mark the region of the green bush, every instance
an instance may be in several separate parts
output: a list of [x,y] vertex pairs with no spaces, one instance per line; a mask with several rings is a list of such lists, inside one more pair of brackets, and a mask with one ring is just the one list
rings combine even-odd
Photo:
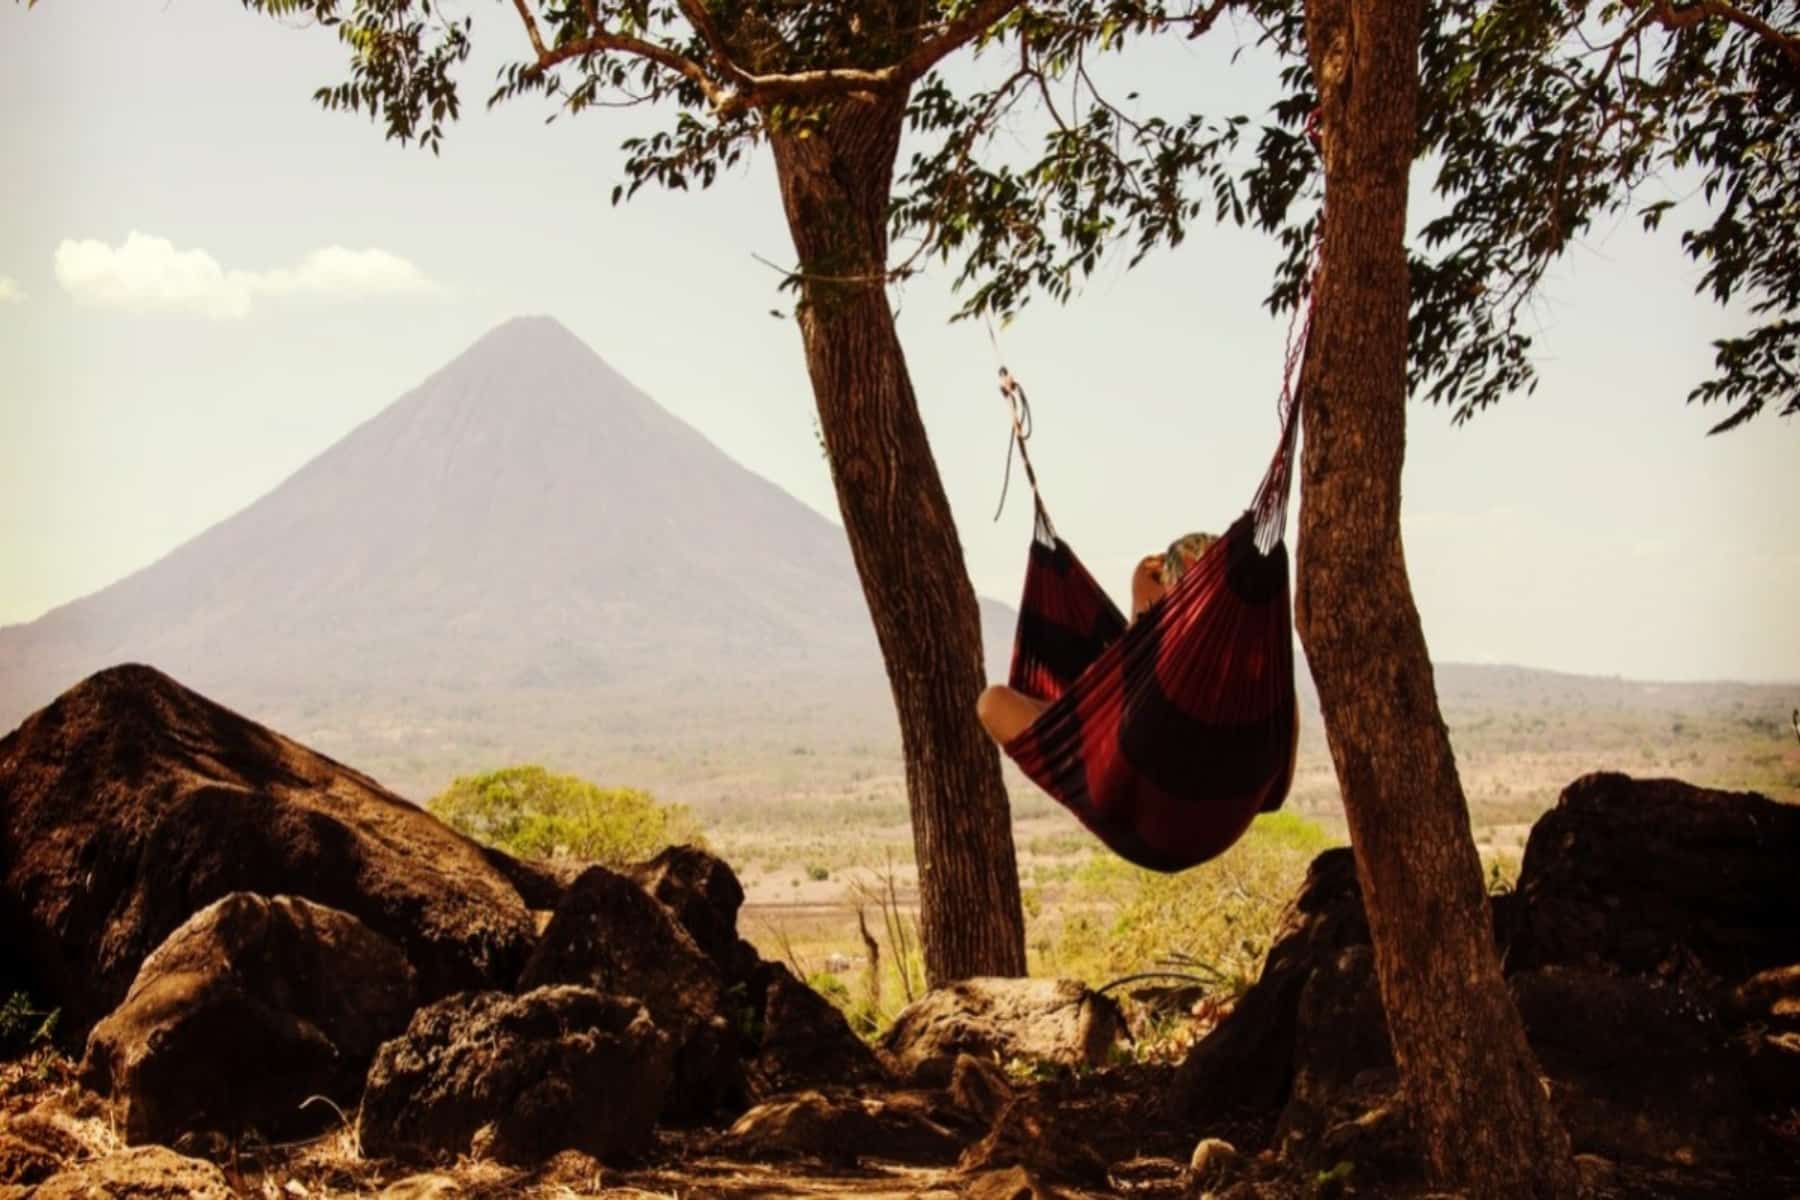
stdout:
[[1051,942],[1052,969],[1097,983],[1178,960],[1178,970],[1197,973],[1227,993],[1239,993],[1256,979],[1285,907],[1298,890],[1311,860],[1334,842],[1319,826],[1292,813],[1259,815],[1244,838],[1226,854],[1195,869],[1171,875],[1143,870],[1107,854],[1094,857],[1078,871],[1067,899],[1060,935]]
[[458,831],[519,858],[541,860],[562,857],[613,865],[646,859],[670,844],[700,841],[698,824],[685,806],[660,804],[647,793],[633,789],[605,788],[571,775],[552,774],[539,765],[522,765],[458,779],[426,805],[427,810]]
[[853,1032],[866,1040],[875,1041],[886,1027],[881,1015],[873,1011],[868,997],[853,999],[849,988],[836,974],[827,972],[814,972],[805,979],[806,985],[835,1007],[842,1013]]
[[805,981],[807,986],[840,1009],[847,1009],[850,1003],[850,995],[847,987],[836,974],[822,971],[809,974]]
[[54,1036],[60,1010],[41,1010],[36,1007],[31,997],[23,992],[12,992],[0,1007],[0,1057],[11,1057],[41,1045],[48,1044]]

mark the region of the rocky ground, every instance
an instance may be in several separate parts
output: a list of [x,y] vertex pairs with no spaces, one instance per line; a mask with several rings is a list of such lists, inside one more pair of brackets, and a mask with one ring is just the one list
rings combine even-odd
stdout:
[[[743,892],[729,865],[688,846],[627,869],[556,875],[474,846],[372,781],[217,706],[146,668],[116,668],[84,682],[0,742],[0,989],[26,991],[62,1013],[58,1048],[39,1048],[0,1067],[0,1197],[589,1195],[695,1197],[1408,1196],[1427,1192],[1389,1049],[1352,862],[1342,849],[1318,857],[1257,982],[1176,1067],[1136,1066],[1122,1050],[1131,1028],[1112,1001],[1060,980],[972,981],[926,995],[873,1047],[829,1004],[737,935]],[[1800,811],[1759,797],[1602,774],[1577,780],[1532,831],[1516,891],[1494,900],[1495,933],[1515,998],[1594,1197],[1800,1196]]]

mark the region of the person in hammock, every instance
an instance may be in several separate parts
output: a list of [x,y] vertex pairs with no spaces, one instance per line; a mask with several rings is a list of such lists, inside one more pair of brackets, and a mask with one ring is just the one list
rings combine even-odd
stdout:
[[[1182,576],[1219,539],[1215,534],[1191,533],[1173,541],[1165,553],[1148,555],[1137,564],[1131,580],[1131,621],[1135,621],[1163,598]],[[999,745],[1005,746],[1031,725],[1050,704],[1003,685],[993,685],[983,691],[976,703],[977,716],[988,733]]]

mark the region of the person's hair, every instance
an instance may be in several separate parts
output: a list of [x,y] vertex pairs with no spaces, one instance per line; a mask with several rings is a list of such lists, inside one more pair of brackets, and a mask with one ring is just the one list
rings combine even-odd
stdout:
[[1220,539],[1214,534],[1195,532],[1182,536],[1171,543],[1165,555],[1162,576],[1164,587],[1173,588],[1188,568],[1188,559],[1198,560],[1214,544]]

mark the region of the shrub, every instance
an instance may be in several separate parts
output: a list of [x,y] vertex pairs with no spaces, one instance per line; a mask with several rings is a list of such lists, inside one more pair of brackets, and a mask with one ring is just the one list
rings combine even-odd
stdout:
[[628,788],[605,788],[571,775],[553,774],[539,765],[522,765],[458,779],[426,805],[428,811],[467,836],[520,858],[541,860],[562,857],[613,865],[648,858],[669,844],[699,841],[699,826],[685,806],[659,804],[648,793]]
[[54,1036],[60,1010],[41,1010],[36,1007],[31,997],[23,992],[13,992],[0,1006],[0,1057],[10,1057],[50,1042]]
[[840,1009],[848,1009],[850,1002],[850,994],[848,988],[836,974],[827,972],[815,972],[807,976],[805,983],[814,991]]
[[1246,836],[1226,854],[1198,868],[1170,876],[1143,870],[1109,855],[1096,856],[1080,869],[1065,904],[1067,914],[1053,948],[1058,970],[1080,976],[1093,984],[1174,961],[1183,972],[1197,972],[1227,993],[1239,993],[1256,978],[1287,903],[1297,891],[1313,858],[1334,843],[1322,828],[1294,813],[1259,815]]

